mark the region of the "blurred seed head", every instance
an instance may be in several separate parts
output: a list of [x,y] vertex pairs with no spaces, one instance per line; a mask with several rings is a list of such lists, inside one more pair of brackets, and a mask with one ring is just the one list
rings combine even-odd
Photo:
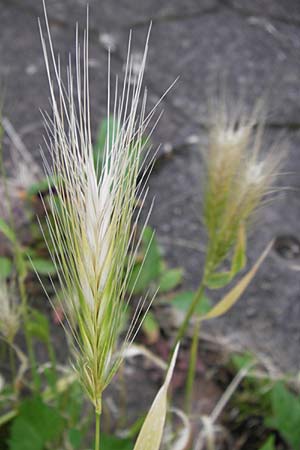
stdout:
[[204,203],[204,220],[210,242],[211,251],[214,255],[214,261],[212,265],[216,267],[226,256],[237,240],[238,232],[241,226],[248,227],[257,211],[274,191],[274,185],[278,176],[281,163],[286,153],[286,146],[283,142],[277,143],[264,152],[265,143],[263,139],[264,131],[264,117],[262,105],[258,103],[253,112],[247,115],[243,108],[238,108],[223,101],[215,101],[212,118],[212,124],[210,128],[208,148],[204,153],[205,170]]

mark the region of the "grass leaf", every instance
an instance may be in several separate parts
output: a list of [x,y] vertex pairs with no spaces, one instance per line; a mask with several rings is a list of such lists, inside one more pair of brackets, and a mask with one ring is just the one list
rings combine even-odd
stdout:
[[0,276],[1,278],[5,278],[9,277],[12,271],[12,263],[10,259],[5,257],[0,257]]
[[[171,300],[171,304],[176,308],[184,312],[187,312],[192,302],[195,295],[195,292],[191,291],[186,291],[178,294]],[[204,314],[208,313],[212,306],[211,300],[207,297],[203,296],[200,301],[199,301],[195,310],[195,313],[203,315]]]
[[162,273],[160,280],[160,292],[164,293],[169,291],[175,288],[182,282],[183,274],[183,269],[179,268],[175,268],[175,269],[168,270]]
[[7,239],[14,243],[16,242],[16,238],[14,230],[3,220],[5,219],[0,218],[0,232],[2,232]]
[[238,232],[238,237],[234,252],[234,253],[231,266],[231,274],[232,278],[245,267],[246,263],[246,235],[245,226],[241,225]]
[[274,242],[271,242],[264,251],[259,258],[252,268],[222,299],[206,314],[202,318],[202,320],[209,320],[221,316],[227,312],[238,300],[244,292],[254,277],[257,271],[269,252]]
[[37,258],[33,257],[28,263],[28,269],[34,269],[38,274],[43,275],[56,275],[57,271],[55,266],[51,260],[52,259]]
[[174,369],[179,346],[178,344],[175,350],[163,385],[160,389],[147,415],[135,445],[134,450],[159,450],[162,438],[167,409],[167,393],[168,389]]
[[143,251],[146,255],[143,262],[138,262],[134,265],[128,284],[128,289],[129,293],[132,290],[134,294],[138,294],[143,293],[147,290],[152,282],[157,280],[161,272],[162,264],[162,260],[159,248],[155,237],[153,231],[150,227],[146,227],[144,231],[142,239]]
[[277,430],[289,445],[294,449],[300,449],[300,429],[299,425],[300,421],[300,398],[293,394],[286,388],[282,382],[277,382],[274,386],[271,393],[272,415],[271,417],[266,419],[266,425]]
[[109,119],[105,118],[101,122],[98,133],[96,143],[93,150],[94,163],[98,176],[100,176],[102,169],[104,159],[105,155],[105,152],[107,137],[109,134],[109,141],[108,146],[110,151],[120,128],[120,124],[115,120],[114,120],[113,116],[110,116]]
[[61,434],[64,428],[64,422],[57,410],[43,403],[41,399],[38,396],[37,398],[25,400],[21,405],[19,414],[13,422],[11,429],[11,435],[9,441],[9,450],[42,450],[46,443],[50,442],[58,438]]
[[31,312],[29,320],[27,321],[25,325],[29,334],[34,337],[45,343],[47,343],[49,339],[49,323],[47,317],[43,314],[36,310],[32,309]]
[[119,438],[103,433],[102,433],[100,438],[101,442],[101,448],[105,449],[106,450],[132,450],[133,444],[132,440],[127,438]]
[[270,436],[259,450],[275,450],[275,440],[274,436]]
[[160,330],[158,322],[155,317],[153,313],[149,310],[141,325],[142,330],[146,336],[148,344],[152,344],[158,341],[160,334]]
[[229,284],[232,279],[232,273],[230,272],[218,272],[210,275],[206,280],[206,286],[210,289],[219,289]]

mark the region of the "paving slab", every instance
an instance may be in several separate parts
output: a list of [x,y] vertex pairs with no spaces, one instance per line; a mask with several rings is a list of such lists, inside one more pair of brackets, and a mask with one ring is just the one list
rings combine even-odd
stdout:
[[[19,9],[12,5],[11,7],[0,5],[1,10],[0,19],[0,53],[1,57],[0,70],[0,77],[4,93],[4,100],[3,115],[8,117],[14,127],[32,153],[39,157],[39,147],[42,143],[43,126],[41,111],[50,111],[49,92],[41,43],[36,15]],[[90,42],[90,55],[89,66],[91,87],[93,94],[91,98],[91,107],[93,111],[93,129],[95,133],[100,121],[106,115],[107,57],[107,52],[97,43]],[[75,60],[75,27],[65,28],[58,24],[51,24],[51,31],[55,52],[60,55],[62,65],[66,65],[70,54]],[[116,72],[122,73],[122,64],[113,59],[111,70],[113,77]]]
[[[249,262],[253,262],[271,239],[278,238],[277,251],[273,250],[247,294],[228,316],[210,325],[210,331],[235,336],[257,350],[268,353],[281,367],[299,369],[300,319],[299,278],[291,266],[300,264],[298,253],[292,251],[299,241],[300,205],[299,199],[300,95],[299,83],[300,77],[300,31],[296,22],[299,4],[289,0],[288,17],[293,16],[295,20],[280,20],[282,2],[264,0],[264,15],[259,9],[259,2],[176,1],[172,2],[104,1],[100,4],[95,0],[91,2],[90,68],[91,72],[91,102],[94,136],[101,117],[105,116],[107,47],[112,47],[112,73],[122,73],[129,28],[133,27],[133,43],[136,61],[140,58],[148,28],[149,20],[154,19],[145,82],[149,89],[149,107],[154,104],[177,76],[181,76],[162,104],[164,113],[153,137],[153,143],[162,143],[165,154],[156,166],[151,178],[149,202],[155,196],[155,203],[151,219],[170,265],[184,266],[186,275],[183,288],[190,289],[196,288],[202,270],[205,233],[201,224],[201,176],[202,164],[199,147],[205,148],[207,138],[205,130],[208,123],[207,98],[214,90],[222,73],[228,81],[228,89],[234,98],[244,93],[246,103],[251,107],[257,98],[268,92],[267,101],[270,113],[267,119],[267,129],[270,139],[276,139],[284,131],[291,148],[285,170],[288,174],[280,182],[283,187],[288,185],[293,189],[280,191],[278,200],[265,209],[259,225],[253,229],[249,247]],[[41,3],[36,1],[0,0],[0,77],[5,91],[4,114],[12,123],[28,148],[38,159],[38,148],[42,141],[42,122],[39,109],[49,109],[47,83],[36,19],[37,14],[41,15]],[[85,1],[73,0],[59,1],[49,0],[47,4],[54,44],[63,61],[67,60],[69,51],[74,55],[74,21],[85,23]]]
[[[167,21],[179,19],[204,13],[209,10],[213,10],[219,6],[218,0],[185,0],[184,2],[180,0],[174,0],[171,2],[165,2],[158,0],[143,0],[139,1],[125,0],[113,0],[100,2],[96,0],[45,0],[49,18],[53,21],[72,25],[76,22],[85,27],[86,22],[86,12],[88,4],[90,10],[89,21],[91,28],[101,32],[110,32],[122,28],[127,28],[138,25],[149,24],[151,20],[156,21]],[[1,0],[4,4],[12,3],[22,10],[29,11],[43,17],[43,11],[42,0],[27,0],[25,5],[21,0]]]
[[[249,105],[262,96],[266,97],[268,108],[272,113],[268,118],[269,123],[275,126],[296,124],[300,115],[300,92],[299,88],[300,70],[299,50],[300,46],[300,32],[298,27],[280,24],[272,34],[261,22],[254,22],[230,9],[225,8],[204,16],[166,23],[154,23],[151,35],[148,69],[146,78],[160,93],[178,76],[180,77],[174,91],[168,98],[183,120],[183,126],[189,128],[190,124],[207,123],[207,98],[217,85],[220,78],[224,77],[233,96],[244,95]],[[145,37],[145,29],[136,29],[133,34],[141,50]],[[121,47],[124,40],[121,33],[119,40]],[[122,54],[126,53],[124,48]]]
[[277,0],[225,0],[225,4],[229,7],[234,9],[243,15],[252,15],[268,17],[278,21],[287,22],[291,24],[296,23],[300,24],[300,6],[299,2],[292,0],[283,0],[285,1]]

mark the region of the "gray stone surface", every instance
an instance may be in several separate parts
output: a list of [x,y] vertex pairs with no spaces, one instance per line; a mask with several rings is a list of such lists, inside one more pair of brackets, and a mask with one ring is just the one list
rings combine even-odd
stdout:
[[[99,119],[105,114],[107,46],[112,46],[112,73],[122,73],[129,28],[134,30],[134,51],[138,57],[142,49],[150,20],[153,19],[148,66],[145,79],[149,89],[149,98],[151,106],[178,75],[179,80],[163,102],[164,113],[153,138],[154,143],[161,143],[164,150],[173,149],[173,153],[159,161],[150,180],[150,200],[155,195],[156,199],[151,220],[171,266],[185,266],[185,288],[195,288],[201,275],[205,235],[201,222],[201,159],[198,147],[206,145],[205,127],[208,122],[206,99],[215,88],[221,73],[225,75],[230,91],[234,98],[243,92],[247,104],[252,107],[256,98],[265,95],[270,113],[267,119],[267,139],[274,140],[284,131],[290,150],[284,171],[289,173],[280,180],[281,185],[293,188],[279,192],[278,200],[265,209],[259,223],[253,230],[249,245],[249,260],[253,262],[270,239],[287,235],[300,238],[299,170],[300,122],[300,24],[299,1],[284,2],[267,0],[262,1],[177,1],[172,2],[144,1],[100,1],[90,1],[90,16],[91,82],[93,129],[95,133]],[[268,354],[282,367],[299,370],[300,320],[300,280],[297,272],[291,271],[290,264],[300,264],[297,254],[294,260],[286,260],[273,251],[245,296],[226,318],[222,318],[210,325],[212,332],[234,335],[251,347]],[[41,2],[34,0],[0,0],[0,77],[5,93],[4,112],[33,154],[38,155],[38,147],[42,142],[42,124],[39,109],[48,109],[48,90],[36,20],[36,16],[41,14]],[[54,44],[65,61],[70,50],[74,53],[74,25],[77,19],[82,26],[85,22],[85,0],[49,0],[47,4]],[[200,142],[192,145],[196,136]]]
[[[151,20],[161,22],[170,21],[197,15],[207,11],[214,10],[218,5],[218,0],[186,0],[183,2],[179,0],[168,1],[152,0],[143,0],[139,1],[125,0],[114,0],[99,2],[99,0],[47,0],[46,3],[49,16],[52,20],[62,24],[68,24],[73,26],[76,21],[82,25],[86,25],[86,8],[89,4],[90,12],[90,25],[93,31],[104,32],[109,32],[117,30],[121,28],[126,28],[148,24]],[[22,0],[2,0],[3,3],[16,5],[23,10],[31,12],[43,17],[42,0],[27,0],[25,5]]]
[[252,15],[261,16],[275,20],[282,21],[292,24],[300,24],[300,6],[299,2],[292,0],[283,0],[285,1],[277,0],[225,0],[224,2],[227,6],[236,10],[242,15]]

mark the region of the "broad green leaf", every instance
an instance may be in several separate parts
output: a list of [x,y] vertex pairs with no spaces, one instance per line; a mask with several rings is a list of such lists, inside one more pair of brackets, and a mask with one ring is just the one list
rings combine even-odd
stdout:
[[94,164],[99,177],[101,173],[107,142],[108,133],[109,135],[109,141],[108,146],[110,150],[116,138],[119,128],[120,130],[120,125],[111,115],[108,120],[107,118],[102,120],[98,133],[96,143],[93,150],[94,160]]
[[209,312],[202,317],[202,320],[209,320],[223,315],[234,305],[244,292],[254,277],[257,271],[269,252],[274,242],[271,242],[264,251],[252,268],[230,291],[230,292],[223,297]]
[[182,282],[183,274],[183,269],[179,268],[175,269],[168,270],[162,273],[160,280],[160,292],[164,293],[169,291],[175,288]]
[[1,278],[5,278],[9,277],[12,271],[12,261],[8,258],[4,257],[0,257],[0,276]]
[[245,267],[246,263],[246,237],[245,226],[241,225],[239,229],[237,242],[236,245],[233,256],[231,267],[231,272],[232,278]]
[[[176,308],[184,312],[187,312],[192,302],[195,295],[195,292],[191,291],[185,291],[187,292],[182,292],[178,294],[171,300],[171,304]],[[210,299],[204,295],[203,295],[199,302],[198,302],[197,306],[195,310],[195,313],[202,315],[208,313],[212,306],[212,303]]]
[[48,177],[43,179],[37,182],[32,184],[27,190],[27,194],[30,196],[34,196],[40,193],[41,192],[48,192],[49,188],[51,188],[55,186],[55,178],[54,176],[50,177],[51,176]]
[[7,239],[14,243],[16,242],[16,238],[14,230],[3,220],[5,219],[0,218],[0,232],[2,232]]
[[175,350],[163,385],[160,389],[147,415],[136,442],[133,450],[159,450],[162,438],[165,421],[167,410],[167,393],[174,369],[179,347],[178,344]]
[[270,436],[259,450],[276,450],[275,447],[275,440],[274,436]]
[[158,245],[154,235],[153,231],[150,227],[146,227],[143,234],[142,240],[143,248],[143,252],[145,256],[143,262],[139,262],[134,265],[131,275],[128,282],[128,291],[131,292],[131,291],[135,294],[139,294],[145,292],[149,287],[151,283],[157,280],[161,272],[162,261]]
[[148,344],[152,344],[158,341],[160,334],[160,330],[159,325],[154,315],[151,311],[148,311],[148,312],[145,318],[142,323],[141,327],[147,338]]
[[254,355],[249,352],[246,352],[242,354],[236,354],[231,357],[232,362],[236,370],[240,370],[247,366],[248,366],[255,361],[255,359]]
[[274,386],[271,393],[272,417],[266,419],[266,425],[277,430],[289,445],[294,449],[300,449],[300,398],[293,394],[286,388],[282,382],[277,382]]
[[43,450],[46,443],[51,442],[59,437],[63,431],[64,427],[64,421],[57,410],[43,403],[43,401],[39,398],[24,400],[20,407],[19,414],[13,422],[11,429],[11,433],[9,441],[9,450]]
[[51,259],[47,259],[32,257],[28,263],[28,268],[37,272],[38,274],[43,275],[47,275],[53,276],[57,274],[57,272],[56,268]]
[[11,437],[9,441],[9,450],[42,450],[44,445],[44,441],[42,437],[34,424],[29,422],[25,419],[21,417],[17,417],[14,421],[11,430]]
[[105,450],[132,450],[133,446],[133,442],[131,439],[125,438],[119,438],[109,435],[102,433],[100,439],[101,448]]
[[69,442],[74,450],[79,450],[81,446],[82,442],[82,434],[80,430],[76,429],[70,429],[68,432],[68,438]]
[[219,289],[229,284],[232,279],[232,275],[231,272],[218,272],[211,274],[206,280],[206,286],[210,289]]
[[47,317],[38,311],[36,310],[31,310],[30,317],[26,324],[25,325],[29,334],[37,338],[41,341],[45,343],[47,343],[49,338],[49,323]]

